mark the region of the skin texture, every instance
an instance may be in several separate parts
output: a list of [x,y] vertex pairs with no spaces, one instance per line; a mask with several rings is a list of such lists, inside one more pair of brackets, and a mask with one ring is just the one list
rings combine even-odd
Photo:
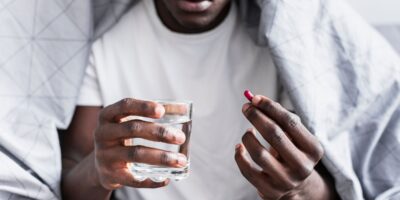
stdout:
[[[124,139],[132,137],[139,137],[162,142],[178,144],[183,144],[186,138],[182,138],[182,133],[170,133],[152,124],[135,121],[131,122],[124,122],[120,120],[129,115],[158,118],[162,116],[166,110],[158,106],[153,102],[147,102],[131,99],[125,99],[105,108],[97,107],[77,107],[70,127],[66,131],[61,131],[60,138],[63,168],[62,185],[63,199],[109,199],[112,191],[123,186],[139,188],[154,188],[166,186],[170,180],[161,183],[157,183],[147,180],[138,183],[129,172],[126,165],[129,162],[139,162],[176,167],[185,165],[186,157],[168,152],[144,147],[123,147]],[[184,12],[177,7],[177,0],[155,0],[158,14],[165,25],[172,30],[181,33],[200,33],[212,29],[222,22],[228,13],[230,0],[214,0],[212,6],[204,12],[198,13]]]
[[315,168],[324,153],[322,146],[318,141],[304,126],[301,122],[299,117],[283,108],[280,104],[271,100],[263,96],[257,95],[253,98],[251,103],[244,104],[242,110],[244,115],[254,126],[267,142],[271,145],[271,149],[266,149],[257,139],[253,128],[246,131],[242,139],[243,143],[236,145],[235,159],[240,170],[243,175],[258,191],[260,196],[264,199],[291,199],[339,199],[333,187],[332,180],[328,176],[322,175]]
[[[127,121],[121,120],[128,116],[133,115],[154,118],[159,118],[163,116],[165,112],[164,107],[154,102],[131,99],[124,99],[105,108],[95,107],[77,107],[72,123],[68,130],[61,134],[61,138],[63,169],[62,189],[63,193],[63,199],[109,199],[112,190],[125,186],[140,188],[155,188],[164,186],[168,184],[169,180],[161,183],[152,182],[148,179],[142,182],[136,181],[127,168],[127,162],[137,162],[155,165],[174,167],[181,167],[186,165],[187,159],[183,154],[169,152],[142,146],[124,146],[124,140],[131,138],[142,138],[150,140],[173,144],[183,144],[186,138],[183,132],[177,129],[165,128],[156,124],[135,120]],[[175,108],[171,110],[181,111]]]
[[[178,3],[179,0],[157,0],[155,1],[158,13],[164,24],[170,29],[176,32],[185,33],[198,33],[207,31],[212,29],[219,25],[224,19],[228,13],[230,7],[229,5],[231,1],[229,0],[212,0],[212,4],[210,8],[203,12],[188,12],[179,8]],[[199,0],[187,0],[195,2]]]
[[[184,134],[177,131],[170,132],[153,124],[134,121],[128,121],[120,120],[129,115],[136,115],[157,118],[169,112],[179,113],[183,108],[171,108],[165,109],[156,103],[132,99],[124,99],[106,108],[96,107],[77,107],[72,123],[68,129],[60,133],[63,166],[62,185],[63,199],[109,199],[112,191],[123,186],[139,188],[156,188],[166,186],[169,181],[158,183],[147,180],[143,182],[137,182],[128,171],[126,166],[127,162],[141,162],[169,166],[185,165],[186,159],[179,159],[182,155],[143,147],[136,148],[123,146],[124,138],[138,137],[175,144],[180,144],[185,141]],[[245,115],[272,145],[274,149],[265,149],[254,136],[254,129],[249,129],[243,137],[243,144],[237,145],[235,158],[244,177],[255,186],[264,199],[339,199],[333,187],[333,181],[322,165],[317,163],[323,154],[323,150],[316,139],[301,124],[298,118],[283,108],[277,103],[262,97],[264,103],[254,103],[261,96],[256,96],[253,100],[253,105],[246,104],[243,109]],[[292,130],[290,135],[282,131]],[[262,170],[255,168],[257,163]],[[279,121],[279,125],[275,124],[274,120]],[[293,137],[289,140],[286,134]],[[263,112],[271,114],[271,118]]]
[[[131,115],[155,118],[160,118],[167,112],[181,112],[181,108],[165,108],[154,102],[143,101],[135,99],[124,99],[107,107],[77,107],[70,127],[60,133],[60,139],[62,154],[62,181],[61,186],[63,199],[97,199],[109,199],[113,190],[125,186],[137,188],[156,188],[166,186],[169,181],[158,183],[147,180],[140,182],[136,181],[127,168],[127,162],[138,162],[175,167],[186,165],[186,159],[184,155],[143,147],[130,147],[124,146],[124,139],[135,137],[175,144],[181,144],[185,142],[184,134],[179,131],[166,130],[154,124],[137,121],[123,121],[124,117]],[[244,114],[274,148],[268,150],[262,147],[254,136],[254,130],[249,130],[243,137],[243,144],[237,145],[235,158],[242,173],[258,190],[261,196],[265,199],[331,199],[336,196],[332,184],[332,179],[320,170],[314,169],[323,154],[323,150],[316,139],[301,124],[300,120],[263,96],[261,103],[257,103],[253,98],[253,104],[244,107]],[[157,10],[165,25],[172,30],[181,33],[199,33],[212,29],[222,22],[229,10],[230,0],[215,0],[208,11],[200,13],[188,13],[178,9],[176,0],[155,0]],[[255,169],[257,163],[263,170]]]

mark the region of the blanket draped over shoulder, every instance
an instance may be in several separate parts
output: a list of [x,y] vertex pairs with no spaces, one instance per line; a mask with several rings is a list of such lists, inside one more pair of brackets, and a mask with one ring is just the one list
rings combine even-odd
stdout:
[[[320,140],[327,152],[322,161],[334,178],[336,189],[343,199],[400,199],[400,59],[392,47],[345,3],[340,0],[235,0],[239,5],[240,14],[256,43],[270,49],[281,80],[303,122]],[[68,0],[40,1],[14,1],[0,1],[0,108],[0,199],[60,199],[61,160],[57,128],[66,128],[71,121],[77,96],[87,62],[91,42],[116,23],[122,14],[137,2],[133,0],[72,1]]]

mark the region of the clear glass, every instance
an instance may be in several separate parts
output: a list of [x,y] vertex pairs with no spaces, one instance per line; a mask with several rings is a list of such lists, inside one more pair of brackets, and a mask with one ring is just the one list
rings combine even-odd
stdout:
[[164,126],[168,128],[173,128],[182,130],[185,133],[186,139],[185,143],[181,145],[168,144],[160,142],[156,142],[138,138],[130,139],[125,141],[125,145],[133,146],[140,145],[164,150],[172,152],[178,152],[183,154],[187,157],[188,161],[186,166],[179,168],[175,168],[160,166],[150,165],[142,163],[130,163],[128,165],[135,178],[140,181],[145,180],[147,177],[156,182],[164,182],[167,178],[178,181],[188,177],[190,165],[189,146],[192,123],[192,103],[188,101],[180,101],[162,100],[157,102],[164,106],[166,112],[161,119],[155,119],[131,116],[129,120],[135,119],[139,119],[144,121],[156,123]]

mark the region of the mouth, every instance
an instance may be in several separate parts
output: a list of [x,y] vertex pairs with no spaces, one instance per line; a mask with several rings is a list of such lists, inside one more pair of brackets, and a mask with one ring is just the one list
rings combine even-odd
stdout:
[[200,12],[204,12],[208,10],[212,5],[212,0],[178,0],[177,4],[180,9],[187,12],[195,12],[199,13]]

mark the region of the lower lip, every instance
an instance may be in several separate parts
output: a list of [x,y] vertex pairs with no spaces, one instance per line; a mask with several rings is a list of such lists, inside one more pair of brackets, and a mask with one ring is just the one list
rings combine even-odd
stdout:
[[197,2],[193,2],[185,0],[179,0],[178,3],[178,7],[183,10],[187,12],[203,12],[210,8],[212,4],[212,2],[208,0],[201,1]]

